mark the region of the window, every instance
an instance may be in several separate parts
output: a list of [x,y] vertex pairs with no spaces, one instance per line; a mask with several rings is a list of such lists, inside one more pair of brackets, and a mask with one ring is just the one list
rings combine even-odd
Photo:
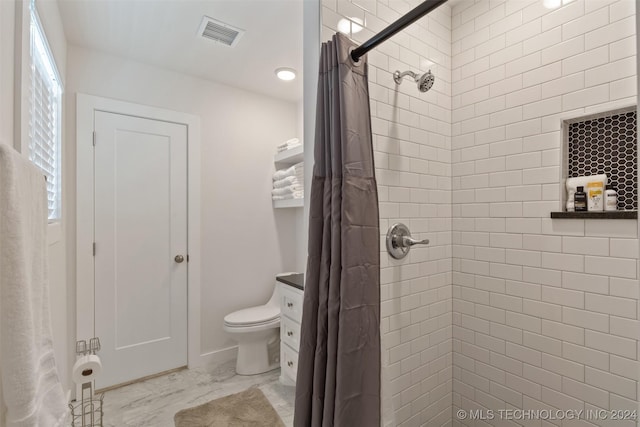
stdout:
[[62,89],[61,82],[56,66],[34,6],[32,2],[30,25],[30,54],[28,107],[29,113],[28,136],[29,157],[31,161],[41,168],[47,180],[48,216],[50,221],[60,219],[61,213],[61,203],[60,186],[61,176],[60,170],[61,160],[61,111]]

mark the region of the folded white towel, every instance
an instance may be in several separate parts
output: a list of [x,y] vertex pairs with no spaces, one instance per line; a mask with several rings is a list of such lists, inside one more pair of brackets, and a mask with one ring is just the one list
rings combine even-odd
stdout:
[[299,139],[297,138],[293,138],[288,140],[284,143],[279,145],[278,144],[278,148],[285,148],[285,150],[288,146],[295,145],[301,145],[301,143]]
[[566,186],[568,194],[570,200],[573,200],[573,198],[578,186],[583,186],[586,191],[588,182],[602,182],[605,187],[607,183],[607,174],[597,174],[599,175],[584,176],[566,179]]
[[47,216],[48,212],[45,182],[42,172],[8,145],[0,144],[0,340],[1,355],[0,370],[2,379],[3,399],[2,405],[6,407],[6,427],[28,427],[61,426],[67,421],[68,409],[62,386],[59,379],[54,356],[50,315],[49,288],[47,273]]
[[277,146],[277,152],[279,153],[285,151],[302,146],[302,144],[298,138],[292,138],[284,143]]
[[273,183],[273,188],[281,188],[286,187],[292,185],[301,185],[301,181],[295,176],[289,176],[281,180],[275,181]]
[[300,162],[286,169],[278,170],[274,173],[273,177],[273,181],[278,181],[290,176],[296,176],[300,178],[304,178],[304,162]]
[[281,188],[277,188],[272,190],[272,195],[280,196],[294,193],[303,191],[303,187],[299,185],[292,185],[290,186]]
[[281,180],[287,177],[296,175],[296,171],[295,166],[292,166],[287,169],[281,170],[276,171],[273,176],[273,180],[276,181]]
[[299,143],[297,144],[291,144],[283,147],[279,147],[277,148],[277,152],[279,153],[296,148],[301,146],[303,145]]
[[273,200],[283,200],[296,199],[300,199],[304,197],[304,196],[303,192],[296,192],[285,195],[278,196],[274,195],[272,197]]

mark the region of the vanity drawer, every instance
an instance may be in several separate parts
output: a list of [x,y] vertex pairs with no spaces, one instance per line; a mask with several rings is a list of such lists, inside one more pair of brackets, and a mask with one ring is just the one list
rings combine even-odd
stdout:
[[281,345],[281,364],[282,374],[289,379],[295,384],[297,374],[298,362],[298,356],[297,352],[296,352],[286,345]]
[[281,317],[281,341],[289,346],[296,351],[300,350],[299,349],[300,341],[300,324],[292,321],[292,320],[286,317]]
[[280,298],[281,306],[281,311],[283,315],[288,317],[296,322],[301,323],[302,315],[303,295],[301,291],[292,290],[294,289],[286,285],[281,286]]

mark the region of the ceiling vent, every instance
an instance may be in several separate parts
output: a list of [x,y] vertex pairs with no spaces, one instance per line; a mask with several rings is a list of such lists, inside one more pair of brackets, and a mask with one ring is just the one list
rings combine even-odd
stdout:
[[204,16],[198,32],[198,34],[205,38],[227,46],[235,46],[240,38],[244,33],[245,31],[209,17]]

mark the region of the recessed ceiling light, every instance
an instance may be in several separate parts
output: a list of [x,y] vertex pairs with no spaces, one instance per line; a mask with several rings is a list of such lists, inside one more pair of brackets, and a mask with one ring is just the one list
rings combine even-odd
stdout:
[[338,21],[337,27],[338,31],[348,35],[349,33],[354,34],[362,31],[364,23],[362,19],[353,17],[343,18]]
[[295,70],[291,68],[287,68],[283,67],[284,68],[279,68],[275,70],[275,72],[278,78],[284,81],[290,81],[296,78],[296,72]]

